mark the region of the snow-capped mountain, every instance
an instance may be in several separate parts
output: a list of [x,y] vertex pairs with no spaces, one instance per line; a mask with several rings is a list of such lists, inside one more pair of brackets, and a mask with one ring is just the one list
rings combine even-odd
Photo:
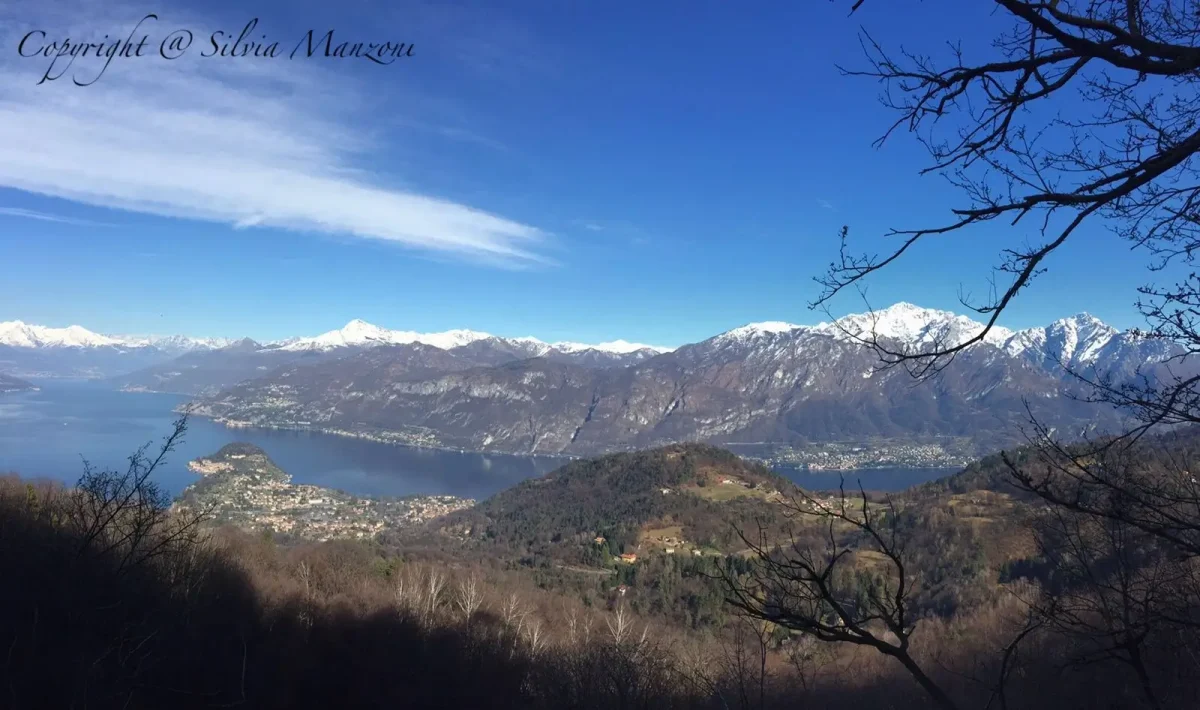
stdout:
[[[764,338],[768,338],[782,334],[791,333],[798,330],[809,330],[814,326],[804,326],[778,321],[768,321],[764,322],[752,323],[739,327],[718,335],[714,339],[723,343],[749,343]],[[819,327],[826,325],[822,323]]]
[[173,352],[183,352],[198,349],[212,349],[224,347],[234,342],[230,339],[216,338],[196,338],[179,335],[160,336],[114,335],[99,334],[77,325],[59,328],[28,324],[21,321],[0,322],[0,346],[27,348],[97,348],[101,347],[138,348],[151,347]]
[[1116,414],[1065,396],[1083,385],[1065,376],[1057,360],[1119,363],[1119,372],[1130,374],[1172,352],[1169,344],[1142,341],[1079,317],[1018,333],[996,327],[967,348],[932,381],[916,388],[903,368],[880,370],[878,356],[860,342],[876,337],[910,353],[965,343],[982,332],[983,324],[955,313],[903,304],[812,326],[778,322],[751,323],[697,343],[619,366],[586,365],[552,349],[520,355],[517,344],[536,350],[541,341],[483,338],[457,348],[423,353],[416,344],[391,351],[376,348],[310,365],[296,364],[272,374],[247,380],[203,401],[204,413],[260,425],[313,427],[362,432],[467,449],[531,453],[587,454],[688,440],[779,445],[828,440],[937,436],[967,437],[984,449],[1012,443],[1025,419],[1027,401],[1047,425],[1079,430],[1113,423]]
[[672,348],[630,342],[623,340],[617,340],[596,344],[588,344],[564,341],[549,344],[548,347],[563,353],[577,353],[589,350],[615,354],[629,354],[645,350],[661,353],[670,352]]
[[210,350],[228,347],[237,341],[233,338],[198,338],[180,335],[169,335],[165,336],[153,335],[143,336],[129,335],[127,336],[112,336],[132,345],[154,347],[162,350],[179,354],[199,350]]
[[1024,356],[1034,362],[1049,358],[1055,362],[1070,366],[1087,365],[1095,362],[1105,348],[1121,332],[1087,313],[1079,314],[1058,320],[1045,327],[1022,330],[1012,335],[1003,345],[1005,352],[1014,356]]
[[[946,347],[957,345],[976,336],[984,329],[984,325],[967,317],[947,311],[923,308],[906,302],[900,302],[889,307],[871,312],[848,315],[832,322],[824,322],[814,325],[801,325],[778,321],[751,323],[723,333],[710,340],[717,346],[746,345],[805,335],[823,336],[851,342],[869,342],[875,337],[882,343],[903,347],[907,352],[921,352],[935,346]],[[1002,327],[993,327],[985,337],[985,342],[994,345],[1002,344],[1012,336],[1012,332]]]
[[59,328],[28,324],[21,321],[0,322],[0,372],[27,377],[105,377],[150,366],[189,352],[219,349],[229,344],[228,340],[195,338],[184,336],[125,336],[100,334],[77,325]]
[[98,334],[76,325],[72,325],[65,328],[56,328],[27,324],[21,321],[0,322],[0,345],[27,348],[50,347],[70,347],[79,348],[113,346],[122,346],[128,344],[118,339]]
[[[835,337],[869,341],[873,336],[882,342],[886,339],[901,344],[910,352],[923,352],[935,347],[953,347],[978,336],[984,329],[984,324],[965,316],[942,310],[923,308],[904,301],[883,309],[866,313],[848,315],[833,322],[820,324],[814,330]],[[985,336],[983,341],[997,346],[1012,337],[1012,331],[995,325]]]
[[[917,353],[960,345],[979,335],[984,329],[983,323],[949,311],[923,308],[904,301],[876,311],[849,315],[833,321],[810,326],[779,322],[752,323],[723,333],[705,342],[716,348],[750,348],[779,347],[797,340],[826,337],[849,342],[870,342],[874,339],[898,352]],[[1139,337],[1129,332],[1122,332],[1086,312],[1058,320],[1046,326],[1015,331],[995,325],[972,348],[993,347],[1010,357],[1022,359],[1054,375],[1067,375],[1068,371],[1117,370],[1130,372],[1160,363],[1179,353],[1179,348],[1172,343]]]
[[461,329],[432,333],[388,329],[355,318],[342,328],[324,333],[314,337],[293,339],[279,344],[280,349],[289,351],[320,350],[388,345],[403,345],[417,343],[447,350],[466,346],[479,341],[492,341],[526,352],[528,357],[539,357],[554,353],[573,354],[591,350],[618,355],[626,355],[642,351],[667,352],[671,349],[620,340],[596,344],[565,342],[547,343],[530,336],[509,338],[483,332]]
[[439,333],[421,333],[410,331],[390,330],[355,318],[342,328],[324,333],[314,337],[297,339],[282,345],[280,349],[293,351],[312,350],[325,350],[350,347],[368,347],[380,345],[395,345],[419,343],[445,349],[463,346],[475,341],[495,337],[485,333],[467,330],[452,330]]
[[[16,321],[0,323],[0,371],[17,376],[113,376],[151,368],[146,377],[130,378],[128,386],[183,392],[207,391],[266,373],[303,355],[306,362],[349,356],[378,347],[428,346],[451,352],[473,366],[495,366],[531,358],[602,368],[631,366],[668,353],[673,349],[617,340],[595,344],[544,341],[534,337],[507,337],[463,329],[432,333],[390,329],[354,319],[341,328],[316,335],[263,344],[223,339],[180,336],[129,336],[100,334],[81,327],[53,328]],[[859,346],[873,335],[906,352],[920,352],[936,345],[957,345],[980,333],[983,323],[952,312],[899,303],[873,312],[848,315],[832,322],[802,325],[778,321],[758,322],[735,328],[700,343],[677,350],[685,359],[707,357],[719,351],[721,361],[767,362],[785,352],[800,351],[828,340]],[[1057,377],[1064,376],[1063,365],[1132,373],[1179,353],[1172,343],[1140,338],[1107,325],[1088,314],[1079,314],[1042,327],[1014,331],[994,326],[972,349],[987,348],[997,356],[1023,361]],[[868,369],[854,374],[866,380],[872,376]]]

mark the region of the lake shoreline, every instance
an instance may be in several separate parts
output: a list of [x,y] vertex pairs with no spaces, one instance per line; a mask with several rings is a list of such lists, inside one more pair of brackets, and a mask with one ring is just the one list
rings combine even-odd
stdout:
[[[438,451],[451,453],[524,457],[570,461],[593,457],[570,454],[552,453],[533,453],[496,450],[480,450],[432,444],[416,444],[391,439],[362,432],[306,426],[253,423],[227,419],[202,413],[188,413],[188,417],[200,417],[229,429],[253,429],[315,433],[349,439],[354,439],[420,451]],[[182,407],[174,409],[176,413],[183,414]],[[595,454],[599,456],[606,454]]]
[[[481,500],[528,479],[542,476],[579,457],[548,455],[531,456],[415,446],[294,428],[234,428],[220,425],[209,417],[194,413],[186,435],[155,478],[172,497],[197,480],[186,464],[236,441],[259,446],[297,482],[340,490],[359,496],[413,496],[444,495]],[[80,477],[83,457],[98,468],[126,469],[129,454],[147,442],[152,447],[163,441],[189,397],[151,392],[124,392],[92,380],[42,380],[38,391],[13,393],[0,397],[0,470],[72,484]],[[856,488],[859,482],[869,490],[897,490],[955,473],[950,469],[895,468],[845,471],[833,474],[804,471],[782,463],[768,467],[809,490],[835,489],[843,476],[848,487]]]
[[[154,478],[172,498],[197,479],[186,463],[240,441],[259,446],[294,477],[295,482],[340,490],[359,496],[394,497],[442,495],[480,500],[526,479],[539,476],[564,464],[562,458],[460,453],[456,450],[422,449],[307,431],[262,428],[236,429],[218,425],[209,418],[193,414],[185,436]],[[81,474],[81,461],[86,458],[94,467],[125,470],[129,455],[141,445],[158,446],[190,397],[156,392],[129,392],[89,379],[40,380],[41,390],[0,396],[0,471],[74,484]]]
[[[622,449],[586,455],[554,453],[532,453],[497,450],[480,450],[429,444],[413,444],[367,433],[307,426],[249,423],[201,413],[192,413],[188,416],[201,417],[228,429],[255,429],[314,433],[369,442],[419,451],[438,451],[461,454],[492,455],[552,459],[566,462],[620,453],[630,453],[641,449]],[[865,465],[860,467],[839,469],[827,468],[812,468],[802,464],[793,465],[764,458],[740,454],[729,449],[743,459],[760,463],[776,472],[786,470],[802,476],[826,477],[840,474],[854,479],[856,474],[883,472],[939,471],[948,476],[961,471],[965,465],[919,467],[896,465]],[[174,411],[181,413],[183,408],[179,407]],[[721,443],[711,445],[723,448]]]

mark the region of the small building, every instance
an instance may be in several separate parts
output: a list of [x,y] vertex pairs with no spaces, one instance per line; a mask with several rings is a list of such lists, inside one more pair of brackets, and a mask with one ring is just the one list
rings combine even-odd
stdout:
[[663,488],[662,487],[661,492],[663,495],[667,495],[671,493],[671,489],[669,488]]
[[624,553],[619,556],[619,559],[623,562],[631,564],[635,563],[637,560],[637,555],[633,553]]
[[602,545],[606,542],[606,538],[602,536],[598,536],[594,538],[594,543],[598,545]]
[[669,547],[665,549],[665,553],[670,555],[675,553],[675,548],[671,547]]
[[726,485],[732,484],[734,483],[733,479],[725,478],[721,480],[721,484]]
[[622,584],[617,587],[616,590],[619,596],[624,596],[628,590],[627,586]]
[[701,556],[702,554],[701,550],[697,549],[693,549],[693,555],[696,556]]

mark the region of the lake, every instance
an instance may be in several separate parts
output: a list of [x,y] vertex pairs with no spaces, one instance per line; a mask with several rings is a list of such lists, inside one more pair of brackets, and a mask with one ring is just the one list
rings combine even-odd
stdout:
[[[336,488],[360,495],[449,495],[482,499],[527,478],[543,475],[566,462],[560,458],[471,453],[415,448],[317,433],[268,429],[230,429],[199,417],[190,420],[187,434],[156,479],[173,496],[197,478],[185,468],[189,460],[213,453],[230,442],[243,441],[259,446],[297,482]],[[83,456],[96,466],[124,469],[128,455],[147,441],[156,444],[170,433],[174,408],[188,398],[169,394],[119,392],[101,383],[53,380],[36,382],[41,391],[0,395],[0,471],[73,482],[81,475]],[[882,469],[844,472],[848,487],[856,487],[859,479],[868,490],[895,490],[953,473],[944,469]],[[839,472],[811,472],[782,468],[778,472],[809,488],[837,487]]]

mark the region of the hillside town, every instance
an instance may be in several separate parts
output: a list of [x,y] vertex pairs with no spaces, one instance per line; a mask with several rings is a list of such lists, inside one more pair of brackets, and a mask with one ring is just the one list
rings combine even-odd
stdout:
[[189,462],[188,468],[203,478],[184,490],[176,502],[176,507],[208,511],[215,524],[231,524],[250,529],[264,530],[320,541],[337,538],[371,538],[384,530],[412,526],[474,505],[475,501],[446,495],[381,498],[356,496],[341,491],[308,484],[292,484],[290,475],[278,468],[262,450],[249,444],[229,444],[215,454]]
[[787,447],[776,450],[770,455],[761,459],[770,466],[778,465],[802,467],[812,470],[850,470],[874,468],[956,468],[964,466],[977,457],[967,439],[947,438],[939,441],[920,443],[901,440],[876,440],[860,442],[833,442],[811,445],[798,448]]

